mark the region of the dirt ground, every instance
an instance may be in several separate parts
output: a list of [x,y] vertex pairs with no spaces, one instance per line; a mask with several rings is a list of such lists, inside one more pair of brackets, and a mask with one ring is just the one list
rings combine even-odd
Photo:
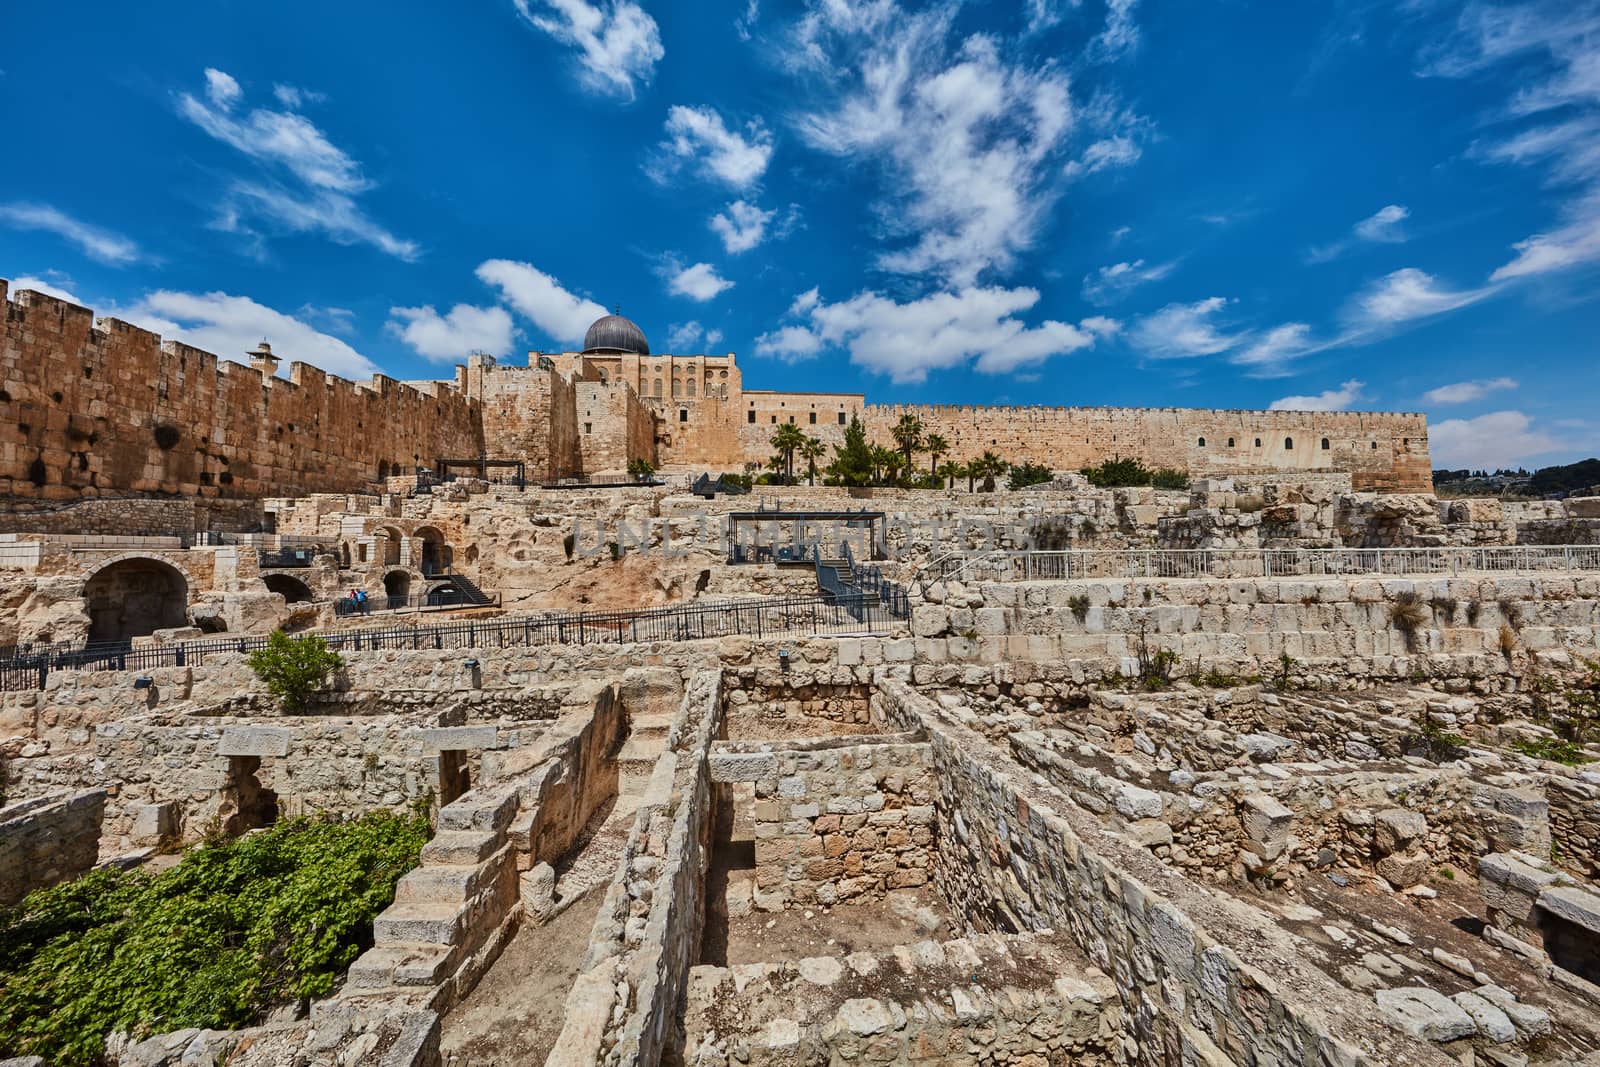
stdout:
[[952,929],[948,912],[936,893],[925,890],[916,893],[916,904],[928,908],[943,921],[937,931],[928,931],[884,901],[855,903],[828,908],[791,909],[781,912],[756,912],[727,920],[722,965],[783,961],[823,956],[841,957],[857,951],[877,952],[926,940],[944,941],[961,935]]
[[775,716],[741,713],[728,716],[726,723],[726,739],[734,741],[761,741],[880,734],[888,731],[883,726],[865,723],[849,723],[803,716]]
[[588,946],[590,930],[605,895],[603,886],[588,891],[546,925],[524,924],[471,994],[442,1021],[442,1050],[445,1067],[542,1067],[563,1025],[566,998]]

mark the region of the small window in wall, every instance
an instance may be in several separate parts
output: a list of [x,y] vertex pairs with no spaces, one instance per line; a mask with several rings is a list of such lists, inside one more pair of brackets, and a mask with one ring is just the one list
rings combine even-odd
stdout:
[[1258,437],[1254,439],[1254,446],[1259,449],[1262,445],[1262,440]]
[[1197,439],[1197,447],[1203,448],[1206,447],[1206,438],[1202,436]]
[[1321,439],[1321,448],[1324,450],[1330,450],[1330,440],[1325,437]]
[[814,426],[817,422],[817,416],[814,411],[809,414],[809,423]]
[[588,422],[584,423],[584,433],[588,434],[592,433],[592,424]]
[[777,416],[773,414],[770,418],[770,424],[776,425],[777,421]]
[[846,413],[843,411],[838,412],[838,421],[839,425],[845,425],[847,421]]
[[686,423],[688,419],[688,409],[680,409],[679,414],[679,419],[680,423]]
[[1294,444],[1292,437],[1286,437],[1284,443],[1285,450],[1293,450]]
[[795,421],[795,417],[791,414],[788,421],[792,425]]
[[747,422],[753,425],[756,421],[756,412],[753,410],[747,412]]
[[1235,440],[1232,436],[1227,439],[1227,447],[1231,448],[1235,447]]
[[1375,451],[1378,447],[1376,440],[1371,443],[1371,449]]

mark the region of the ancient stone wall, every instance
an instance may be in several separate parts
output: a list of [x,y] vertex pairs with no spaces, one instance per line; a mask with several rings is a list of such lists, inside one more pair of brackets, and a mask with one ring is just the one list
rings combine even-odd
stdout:
[[[457,369],[457,387],[470,399],[477,401],[482,425],[482,450],[492,458],[523,458],[528,465],[527,476],[533,480],[553,480],[582,472],[574,382],[550,366],[497,366],[491,356],[473,356],[466,367]],[[475,451],[461,454],[458,459],[477,455]]]
[[95,321],[91,310],[24,290],[5,303],[5,327],[0,349],[0,496],[60,500],[104,495],[161,494],[248,497],[365,487],[393,467],[430,463],[440,455],[477,454],[481,444],[477,404],[440,382],[428,394],[379,375],[367,383],[352,383],[302,363],[291,364],[288,378],[267,378],[254,369],[158,336],[113,318]]
[[35,889],[45,888],[88,872],[98,860],[102,814],[107,791],[98,788],[72,794],[49,796],[0,808],[0,907],[15,904]]
[[628,384],[619,380],[577,382],[574,387],[582,473],[589,476],[604,475],[619,479],[625,477],[630,460],[640,459],[656,464],[656,437],[655,416]]

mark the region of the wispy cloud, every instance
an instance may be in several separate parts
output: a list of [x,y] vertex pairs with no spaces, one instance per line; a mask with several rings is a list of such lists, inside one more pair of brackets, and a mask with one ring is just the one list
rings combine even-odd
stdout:
[[768,227],[776,215],[775,210],[764,210],[754,204],[739,200],[729,204],[723,213],[716,214],[710,221],[710,227],[722,240],[725,250],[731,254],[739,254],[756,248],[765,239]]
[[21,275],[9,280],[9,291],[13,299],[19,291],[30,290],[75,304],[82,306],[87,306],[69,287],[72,283],[70,277],[55,271],[46,271],[44,277]]
[[1415,268],[1405,268],[1393,272],[1374,283],[1356,297],[1346,312],[1347,319],[1356,330],[1365,332],[1437,315],[1473,304],[1493,294],[1494,286],[1472,289],[1452,289],[1440,283],[1434,276]]
[[199,293],[163,290],[151,293],[128,308],[106,309],[106,313],[236,362],[244,362],[245,354],[263,338],[269,339],[276,353],[287,362],[279,371],[286,372],[288,361],[300,361],[348,378],[367,378],[378,371],[375,364],[344,341],[322,332],[300,319],[261,304],[251,298],[220,292]]
[[1355,225],[1349,236],[1333,243],[1312,248],[1307,254],[1307,261],[1311,263],[1325,263],[1337,258],[1356,244],[1363,243],[1404,243],[1408,238],[1402,224],[1410,215],[1409,209],[1401,205],[1390,204]]
[[113,266],[127,266],[147,258],[134,241],[113,231],[86,223],[50,205],[38,203],[14,202],[0,205],[0,223],[15,229],[53,233],[74,245],[91,259]]
[[604,307],[592,300],[575,294],[563,287],[557,279],[528,263],[503,259],[490,259],[479,265],[475,273],[480,280],[498,290],[503,300],[559,345],[577,348],[590,325],[607,313]]
[[690,321],[685,323],[672,325],[669,329],[667,339],[670,353],[685,353],[692,352],[702,347],[707,351],[723,341],[723,333],[717,329],[706,329],[699,321]]
[[1436,387],[1423,394],[1423,399],[1427,404],[1437,406],[1469,403],[1479,400],[1493,392],[1518,388],[1518,381],[1509,377],[1492,378],[1458,382]]
[[504,356],[511,348],[514,332],[511,315],[501,307],[482,308],[458,303],[446,315],[440,315],[432,305],[391,308],[386,330],[425,358],[443,361],[462,361],[470,354],[481,352],[497,356]]
[[1320,412],[1343,411],[1364,399],[1362,391],[1366,383],[1351,378],[1336,388],[1312,395],[1287,396],[1272,402],[1268,410],[1281,411],[1305,411]]
[[1177,303],[1169,304],[1135,323],[1130,333],[1131,342],[1149,357],[1160,359],[1184,358],[1219,354],[1233,348],[1250,336],[1248,331],[1227,329],[1217,324],[1218,315],[1232,302],[1222,297],[1212,297],[1188,304]]
[[1115,321],[1099,317],[1076,326],[1048,319],[1031,328],[1018,316],[1038,303],[1040,293],[1030,288],[985,287],[943,292],[904,302],[873,292],[863,292],[843,302],[829,304],[814,289],[798,296],[789,314],[805,321],[764,334],[757,342],[757,353],[794,360],[811,357],[827,345],[845,348],[854,364],[902,383],[924,381],[929,372],[969,364],[982,374],[1005,374],[1036,366],[1055,356],[1087,348],[1118,331]]
[[652,171],[656,175],[675,173],[684,166],[692,164],[702,167],[709,176],[732,188],[745,189],[755,185],[764,175],[772,157],[774,146],[772,135],[758,119],[746,123],[742,131],[729,127],[720,114],[713,108],[676,105],[669,109],[662,148],[669,165]]
[[1099,304],[1109,304],[1121,299],[1134,289],[1146,284],[1160,281],[1169,276],[1177,267],[1177,260],[1147,265],[1144,259],[1129,262],[1122,262],[1102,267],[1083,279],[1082,294],[1086,300]]
[[228,145],[261,165],[253,176],[234,180],[224,195],[213,226],[260,242],[261,236],[251,221],[258,219],[291,232],[319,232],[340,244],[366,244],[405,261],[415,260],[421,251],[414,242],[398,237],[366,215],[356,198],[374,186],[355,159],[333,144],[315,124],[291,110],[241,109],[244,93],[237,81],[225,72],[207,68],[204,99],[186,92],[178,95],[178,113],[217,140]]
[[1261,334],[1257,334],[1248,344],[1243,345],[1231,359],[1232,363],[1249,368],[1252,377],[1278,377],[1288,372],[1288,364],[1298,357],[1308,354],[1318,347],[1312,338],[1310,325],[1304,323],[1292,322],[1274,327]]
[[1137,49],[1140,42],[1140,31],[1133,14],[1139,0],[1107,0],[1107,18],[1103,30],[1091,43],[1090,54],[1101,59],[1116,59]]
[[514,0],[517,11],[529,24],[577,50],[584,84],[593,91],[633,99],[640,84],[649,84],[657,64],[665,55],[656,21],[632,0],[600,0],[599,4],[577,0]]
[[720,276],[712,264],[701,262],[685,267],[670,259],[663,268],[662,273],[668,284],[669,292],[700,302],[707,302],[734,286],[733,282]]

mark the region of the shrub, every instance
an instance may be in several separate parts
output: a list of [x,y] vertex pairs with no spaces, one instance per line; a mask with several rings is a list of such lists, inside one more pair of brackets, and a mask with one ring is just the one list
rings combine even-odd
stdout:
[[1297,659],[1284,651],[1280,655],[1277,661],[1277,670],[1274,675],[1272,681],[1273,688],[1280,692],[1288,691],[1293,685],[1294,672],[1300,663]]
[[642,458],[637,458],[630,461],[627,466],[627,473],[636,480],[641,481],[649,480],[655,473],[655,467],[649,462]]
[[1047,466],[1030,462],[1019,465],[1014,465],[1010,468],[1008,488],[1012,490],[1019,490],[1027,487],[1052,481],[1055,473]]
[[1391,624],[1403,634],[1408,650],[1416,650],[1416,634],[1428,619],[1428,612],[1419,595],[1411,591],[1398,593],[1391,603],[1389,611]]
[[1029,541],[1032,548],[1043,551],[1058,551],[1068,548],[1072,542],[1072,529],[1070,520],[1058,517],[1048,517],[1036,521],[1029,530]]
[[275,1004],[326,995],[370,938],[371,920],[392,901],[397,879],[415,865],[430,831],[424,810],[408,816],[379,811],[354,822],[287,820],[262,833],[231,841],[209,841],[160,874],[104,868],[68,883],[33,893],[13,909],[0,909],[0,1057],[36,1055],[64,1067],[87,1067],[102,1062],[104,1037],[113,1029],[130,1030],[136,1037],[193,1027],[231,1029],[256,1023]]
[[289,715],[305,712],[311,696],[322,688],[330,674],[344,666],[343,658],[329,649],[323,638],[311,636],[295,639],[279,630],[269,636],[267,646],[250,654],[247,664]]
[[1444,730],[1429,717],[1426,711],[1421,711],[1419,715],[1417,732],[1408,736],[1403,742],[1406,752],[1420,751],[1423,757],[1434,762],[1445,762],[1461,758],[1465,753],[1466,739],[1460,735]]
[[1145,624],[1142,620],[1139,625],[1136,653],[1138,666],[1138,681],[1145,689],[1153,691],[1169,688],[1181,659],[1179,653],[1172,649],[1160,648],[1153,649],[1149,646]]
[[1241,684],[1241,679],[1235,675],[1212,667],[1199,677],[1200,683],[1208,688],[1223,689],[1235,688]]
[[1137,459],[1114,459],[1104,461],[1099,466],[1083,468],[1080,472],[1096,487],[1103,488],[1149,486],[1152,482],[1153,473]]
[[1541,738],[1534,740],[1521,740],[1513,741],[1510,746],[1515,751],[1534,758],[1559,763],[1570,766],[1578,766],[1591,761],[1579,743],[1552,738]]
[[1159,468],[1151,473],[1151,486],[1157,489],[1174,490],[1188,489],[1189,484],[1189,477],[1187,472],[1170,468]]
[[1068,605],[1073,615],[1080,624],[1085,621],[1090,607],[1090,602],[1088,596],[1084,594],[1076,594],[1068,599]]

